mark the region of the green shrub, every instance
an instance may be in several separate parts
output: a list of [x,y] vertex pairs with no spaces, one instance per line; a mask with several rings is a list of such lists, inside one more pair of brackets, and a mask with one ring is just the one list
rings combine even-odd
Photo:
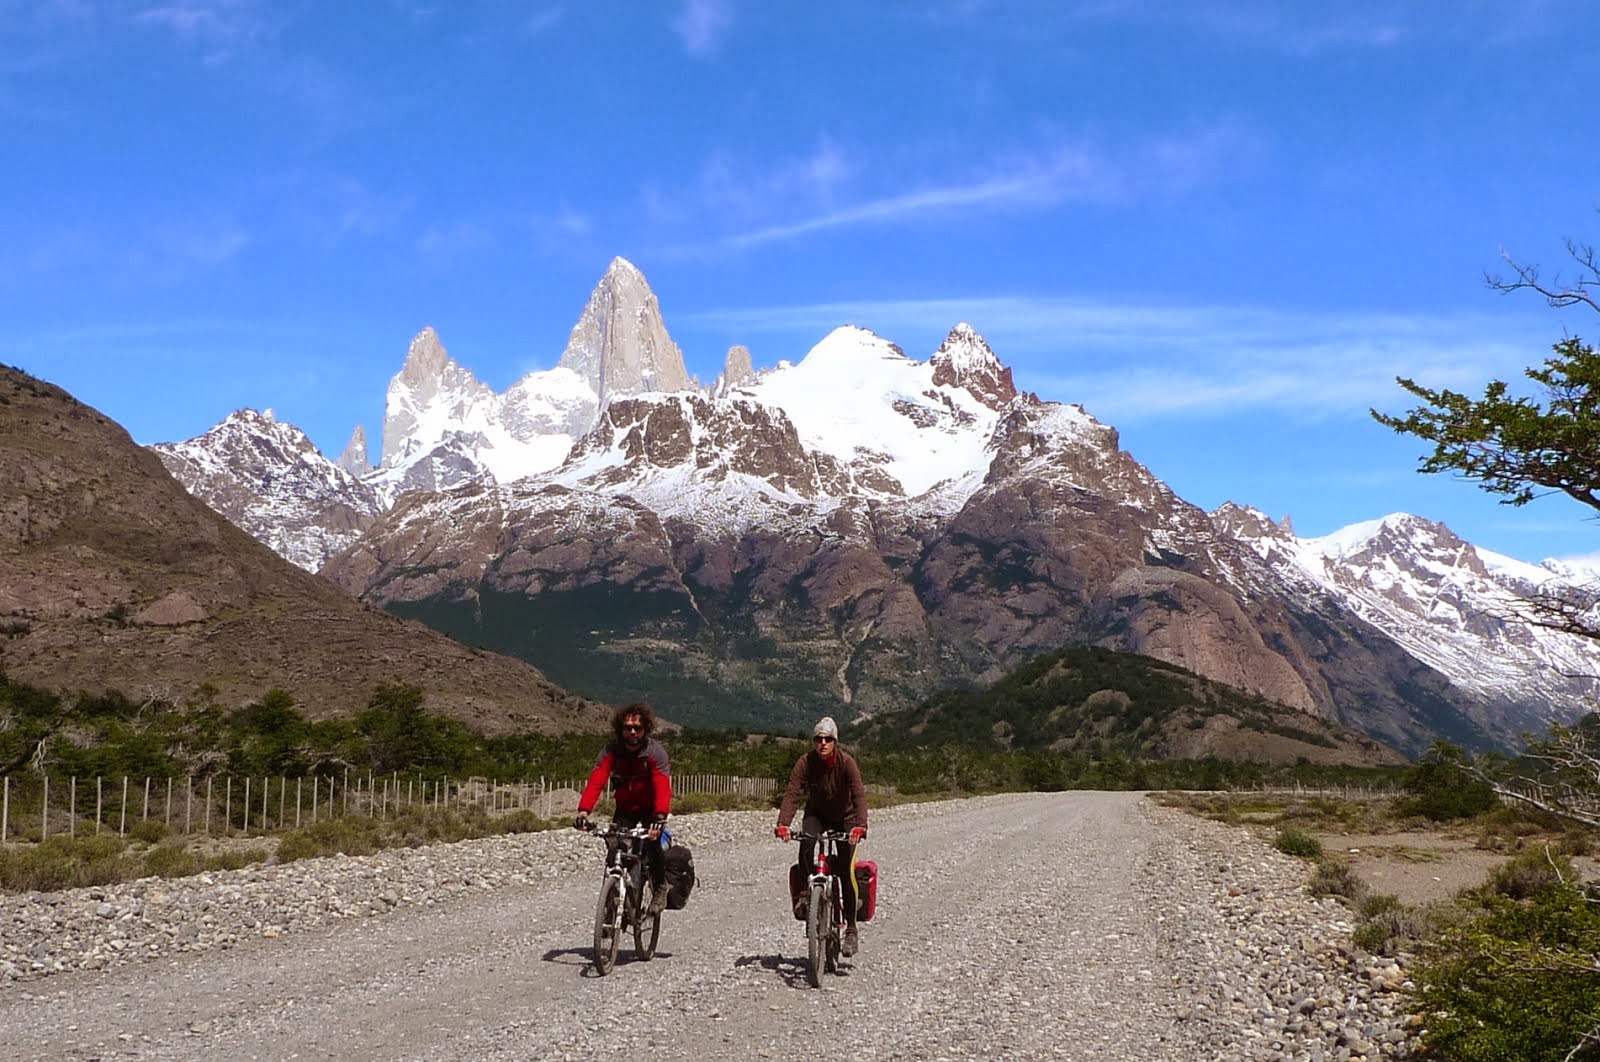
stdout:
[[1562,880],[1573,881],[1575,876],[1569,859],[1563,855],[1554,855],[1540,848],[1526,850],[1492,870],[1483,888],[1489,893],[1515,900],[1526,900],[1557,886]]
[[1316,859],[1323,855],[1323,846],[1314,836],[1297,829],[1287,829],[1278,833],[1272,843],[1274,848],[1285,854],[1301,858]]
[[163,843],[155,846],[145,853],[143,860],[144,871],[147,876],[155,876],[169,878],[188,876],[197,872],[197,861],[195,856],[180,844],[174,843]]
[[1352,932],[1353,944],[1373,954],[1391,955],[1403,950],[1414,950],[1436,933],[1438,928],[1435,917],[1429,909],[1407,906],[1395,895],[1375,893],[1357,896],[1355,905],[1363,920]]
[[326,820],[285,834],[279,844],[276,857],[278,862],[338,854],[355,855],[373,854],[383,847],[378,820],[359,816],[348,816]]
[[141,819],[133,824],[128,831],[128,836],[136,840],[152,844],[158,843],[169,834],[169,830],[162,821],[154,819]]
[[1515,901],[1490,891],[1481,896],[1481,915],[1464,924],[1444,930],[1414,974],[1419,986],[1415,1004],[1428,1025],[1423,1045],[1434,1056],[1464,1062],[1500,1062],[1511,1059],[1542,1062],[1595,1056],[1575,1050],[1600,1014],[1600,972],[1595,969],[1594,956],[1600,953],[1600,909],[1571,884],[1559,884],[1535,893],[1529,901]]
[[1350,900],[1357,900],[1364,895],[1367,889],[1347,863],[1339,859],[1323,858],[1317,865],[1308,883],[1308,890],[1315,896],[1332,896]]
[[123,840],[111,835],[57,836],[34,845],[19,845],[0,848],[0,887],[8,891],[47,891],[110,884],[138,876],[138,863],[127,859]]

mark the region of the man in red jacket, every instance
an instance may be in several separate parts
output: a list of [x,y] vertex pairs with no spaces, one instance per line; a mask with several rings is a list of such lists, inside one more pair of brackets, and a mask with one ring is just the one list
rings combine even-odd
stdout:
[[644,847],[648,872],[653,884],[650,913],[659,913],[665,909],[668,894],[663,849],[658,840],[670,814],[671,786],[668,757],[663,745],[652,737],[657,722],[650,705],[640,702],[618,707],[612,718],[613,739],[605,745],[581,795],[574,827],[583,830],[589,829],[589,814],[598,802],[608,778],[614,778],[615,811],[612,822],[627,828],[647,823],[651,828]]
[[[787,841],[791,836],[790,825],[803,792],[806,796],[802,829],[806,834],[848,830],[849,842],[838,845],[839,862],[845,869],[834,868],[841,880],[847,926],[841,949],[845,956],[853,956],[858,948],[855,861],[856,846],[866,837],[867,813],[865,786],[855,759],[838,747],[838,729],[832,717],[824,717],[815,725],[812,749],[797,759],[781,802],[775,836]],[[804,874],[812,873],[813,842],[801,841],[798,865]]]

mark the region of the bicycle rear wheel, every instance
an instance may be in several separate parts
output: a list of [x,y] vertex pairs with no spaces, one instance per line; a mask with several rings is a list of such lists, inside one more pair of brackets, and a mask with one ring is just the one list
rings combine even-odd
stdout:
[[827,902],[827,894],[822,885],[814,885],[810,889],[807,923],[808,953],[807,978],[812,987],[819,987],[826,957],[827,938],[830,932],[831,911]]
[[608,874],[603,880],[596,908],[594,931],[593,963],[598,975],[606,975],[614,968],[620,947],[621,931],[621,882]]

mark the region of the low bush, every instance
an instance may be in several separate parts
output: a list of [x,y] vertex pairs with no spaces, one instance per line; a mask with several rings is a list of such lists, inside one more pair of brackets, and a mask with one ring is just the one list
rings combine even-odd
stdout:
[[109,884],[141,876],[142,864],[126,855],[126,847],[121,838],[110,835],[80,837],[57,836],[33,845],[22,845],[0,848],[0,887],[8,891],[47,891]]
[[1301,858],[1318,859],[1323,855],[1323,846],[1314,836],[1294,828],[1278,832],[1272,843],[1274,848],[1285,854]]
[[1482,888],[1485,892],[1515,900],[1527,900],[1566,881],[1576,880],[1569,858],[1555,854],[1544,848],[1526,850],[1492,870]]
[[145,875],[171,878],[187,876],[196,873],[200,867],[195,855],[180,844],[164,843],[153,847],[146,852],[143,858],[143,867]]
[[1338,859],[1325,858],[1319,861],[1308,882],[1308,890],[1315,896],[1331,896],[1353,901],[1359,900],[1367,890],[1348,863]]

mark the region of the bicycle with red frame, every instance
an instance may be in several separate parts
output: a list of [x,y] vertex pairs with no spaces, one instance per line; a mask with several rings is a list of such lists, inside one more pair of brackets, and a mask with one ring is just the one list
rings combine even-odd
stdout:
[[849,866],[834,870],[839,856],[837,845],[850,840],[850,833],[841,831],[824,831],[816,834],[795,832],[790,835],[792,840],[814,842],[812,871],[807,879],[807,903],[806,926],[808,945],[807,978],[812,987],[820,987],[822,972],[838,972],[843,929],[846,922],[843,905],[844,901],[839,875],[851,873]]

